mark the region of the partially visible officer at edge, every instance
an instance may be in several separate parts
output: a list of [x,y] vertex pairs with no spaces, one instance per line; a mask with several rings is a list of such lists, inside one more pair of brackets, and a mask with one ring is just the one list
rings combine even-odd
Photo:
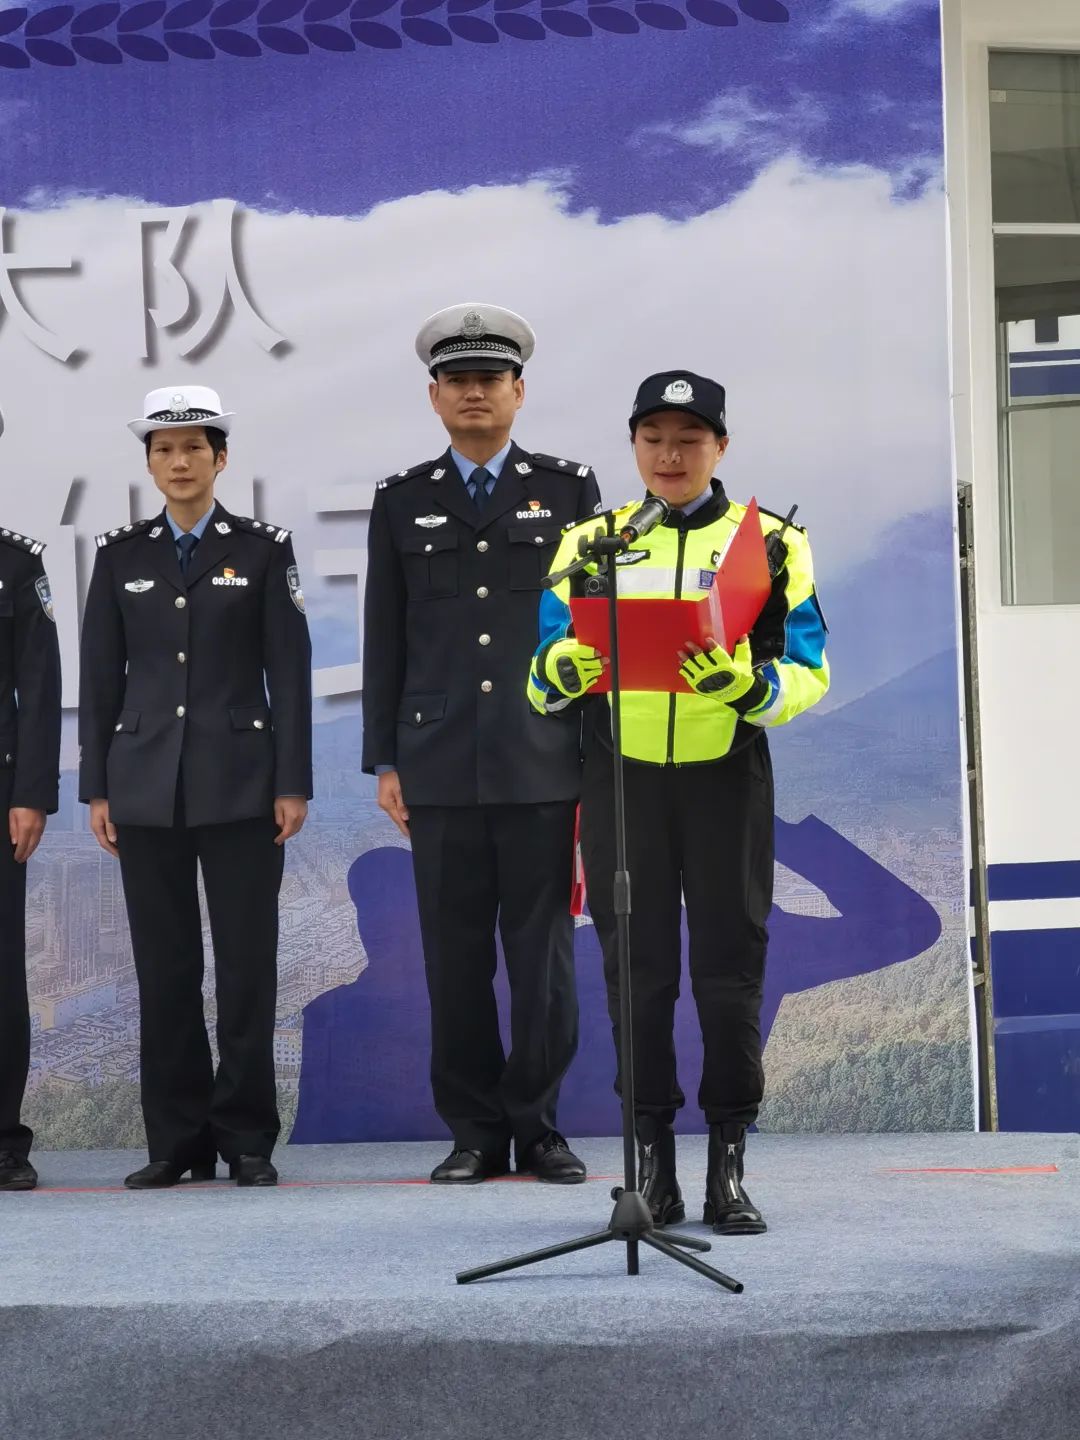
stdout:
[[[578,1019],[570,896],[575,808],[580,786],[580,716],[548,722],[532,713],[520,685],[536,640],[537,596],[564,527],[600,510],[596,479],[588,466],[524,450],[511,440],[511,428],[525,396],[522,371],[536,340],[523,318],[496,305],[460,304],[436,313],[421,328],[415,349],[430,373],[430,402],[450,435],[450,449],[379,484],[370,522],[365,616],[363,769],[378,776],[378,802],[411,841],[432,1019],[432,1085],[436,1109],[453,1134],[453,1150],[430,1176],[434,1183],[475,1183],[507,1171],[512,1140],[518,1169],[553,1183],[580,1183],[587,1172],[556,1127],[556,1102],[561,1082],[577,1048]],[[493,988],[499,925],[511,993],[511,1054],[504,1054]]]
[[[641,1187],[657,1225],[681,1221],[686,1213],[676,1176],[674,1118],[685,1099],[675,1072],[674,1009],[681,978],[681,902],[685,898],[689,936],[689,969],[705,1046],[699,1100],[710,1129],[704,1219],[718,1234],[760,1234],[767,1226],[743,1187],[745,1136],[764,1094],[760,1015],[774,866],[774,795],[766,729],[789,721],[824,697],[829,683],[824,620],[816,597],[810,549],[805,532],[762,510],[761,523],[774,576],[771,594],[752,632],[730,656],[717,646],[704,652],[689,642],[672,662],[694,693],[626,692],[622,712],[629,866],[632,892],[631,968],[636,1115]],[[728,448],[725,389],[686,370],[651,375],[640,385],[629,423],[636,462],[646,489],[674,507],[664,524],[633,543],[619,570],[619,594],[688,599],[710,588],[720,555],[747,507],[729,499],[714,472]],[[581,806],[582,849],[590,909],[602,945],[611,1019],[618,1032],[619,996],[613,881],[615,864],[612,742],[609,705],[597,697],[586,702],[584,775]],[[603,658],[573,638],[568,600],[586,581],[580,575],[543,595],[540,638],[527,689],[536,710],[560,715],[598,681]],[[566,534],[551,568],[557,571],[576,559],[581,527]],[[640,501],[605,517],[614,534]]]
[[0,806],[7,816],[9,844],[0,844],[0,1191],[33,1190],[39,1178],[28,1157],[34,1135],[19,1119],[30,1059],[30,1026],[25,959],[26,863],[40,842],[48,816],[58,809],[61,696],[60,657],[50,589],[41,558],[44,544],[4,528],[0,532]]
[[[101,534],[81,631],[80,799],[90,806],[90,826],[103,849],[119,857],[140,993],[142,1102],[151,1162],[124,1181],[132,1189],[171,1187],[189,1170],[195,1179],[213,1179],[219,1152],[239,1185],[276,1185],[271,1157],[279,1132],[273,1047],[277,986],[278,902],[286,841],[301,830],[312,793],[310,642],[290,533],[272,524],[232,515],[214,497],[215,481],[227,464],[230,423],[215,391],[198,385],[151,391],[142,417],[128,426],[145,447],[149,472],[167,501],[162,514]],[[204,1019],[202,926],[197,886],[197,868],[202,870],[214,950],[220,1059],[215,1075]]]

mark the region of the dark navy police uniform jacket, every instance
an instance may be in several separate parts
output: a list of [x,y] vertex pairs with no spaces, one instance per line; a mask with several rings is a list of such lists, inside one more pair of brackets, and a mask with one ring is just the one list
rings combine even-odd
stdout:
[[168,827],[174,823],[178,780],[182,777],[185,823],[194,826],[272,816],[274,798],[284,795],[311,797],[311,647],[290,533],[271,524],[228,514],[219,503],[183,577],[164,514],[100,535],[82,630],[80,701],[80,799],[107,798],[113,823]]
[[537,643],[540,588],[564,529],[601,509],[595,474],[588,466],[526,451],[514,444],[487,502],[477,510],[449,453],[382,481],[370,519],[368,572],[365,604],[363,768],[372,774],[376,765],[391,764],[399,771],[405,804],[447,806],[539,803],[576,798],[580,781],[580,714],[544,718],[532,711],[525,696],[529,662]]

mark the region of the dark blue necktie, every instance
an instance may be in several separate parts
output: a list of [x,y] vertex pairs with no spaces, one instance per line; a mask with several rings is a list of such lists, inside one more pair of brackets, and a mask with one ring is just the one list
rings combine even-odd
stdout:
[[469,481],[469,485],[474,503],[478,509],[482,509],[488,497],[488,483],[494,478],[485,467],[479,466],[473,471]]
[[198,543],[199,537],[189,532],[179,536],[176,542],[179,552],[179,562],[182,575],[186,577],[189,569],[192,554]]

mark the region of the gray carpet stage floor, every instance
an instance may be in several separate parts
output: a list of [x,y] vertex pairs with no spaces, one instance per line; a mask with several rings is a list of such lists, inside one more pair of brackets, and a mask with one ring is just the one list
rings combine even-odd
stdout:
[[[34,1194],[0,1195],[0,1436],[5,1440],[116,1440],[197,1436],[268,1440],[410,1440],[414,1437],[678,1440],[967,1440],[1073,1440],[1080,1432],[1080,1146],[1075,1136],[753,1137],[746,1183],[771,1223],[767,1236],[716,1241],[711,1258],[747,1287],[736,1297],[646,1249],[639,1278],[626,1277],[624,1247],[612,1245],[469,1287],[455,1285],[455,1270],[603,1227],[620,1161],[617,1141],[581,1143],[596,1180],[568,1189],[509,1179],[454,1191],[419,1183],[444,1146],[297,1147],[278,1152],[284,1185],[276,1191],[240,1191],[224,1183],[135,1195],[117,1186],[138,1155],[105,1152],[37,1155],[44,1187]],[[698,1235],[705,1141],[680,1140],[681,1176],[693,1205],[690,1231]]]

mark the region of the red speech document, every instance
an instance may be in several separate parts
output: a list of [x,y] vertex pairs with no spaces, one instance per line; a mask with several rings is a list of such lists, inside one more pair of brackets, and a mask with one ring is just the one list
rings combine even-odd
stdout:
[[[656,599],[646,595],[621,597],[618,602],[621,683],[623,690],[690,693],[691,689],[678,673],[678,653],[689,641],[707,650],[715,640],[731,655],[739,639],[753,628],[770,594],[771,580],[756,500],[751,499],[745,514],[721,554],[711,588],[696,599]],[[608,601],[603,597],[572,597],[570,603],[576,637],[605,655],[609,649]],[[611,689],[607,671],[593,690],[594,694]]]

